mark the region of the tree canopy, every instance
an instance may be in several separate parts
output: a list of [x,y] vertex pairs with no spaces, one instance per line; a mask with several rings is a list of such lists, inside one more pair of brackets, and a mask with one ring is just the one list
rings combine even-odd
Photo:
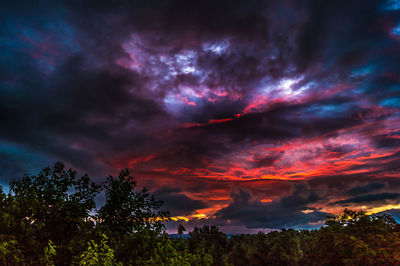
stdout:
[[[109,176],[106,181],[100,184],[95,183],[86,175],[78,177],[76,171],[66,169],[62,163],[56,163],[52,168],[46,167],[36,175],[23,177],[10,182],[7,194],[0,186],[0,264],[5,265],[400,265],[400,226],[391,216],[383,214],[369,215],[361,211],[345,210],[341,215],[327,217],[325,225],[317,230],[305,230],[283,229],[266,234],[242,235],[228,236],[215,226],[196,227],[186,237],[182,236],[186,230],[182,225],[178,225],[179,238],[173,239],[166,234],[164,225],[169,219],[169,213],[161,210],[162,202],[156,200],[146,189],[138,190],[135,182],[128,170],[121,171],[118,177]],[[96,199],[101,194],[105,195],[105,201],[98,210],[96,207]]]

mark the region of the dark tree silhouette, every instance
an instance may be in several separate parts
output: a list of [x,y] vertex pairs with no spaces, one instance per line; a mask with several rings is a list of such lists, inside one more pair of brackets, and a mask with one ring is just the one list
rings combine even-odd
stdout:
[[[164,224],[168,219],[168,213],[160,210],[161,202],[157,201],[144,189],[137,192],[136,185],[128,170],[123,170],[117,178],[111,176],[102,185],[94,184],[86,174],[78,178],[75,171],[65,169],[63,163],[57,163],[51,168],[45,168],[39,174],[32,176],[25,176],[9,183],[9,192],[0,191],[0,265],[172,265],[400,265],[400,226],[391,216],[383,214],[369,215],[365,213],[345,209],[343,215],[327,217],[325,226],[317,230],[303,230],[283,229],[266,234],[227,236],[215,226],[196,227],[187,238],[170,239],[165,232]],[[105,193],[106,201],[98,212],[95,208],[95,198],[100,193]],[[177,231],[181,235],[186,229],[180,224]]]
[[164,229],[163,221],[168,220],[169,215],[168,212],[159,210],[162,204],[162,201],[156,201],[153,196],[148,193],[146,188],[141,191],[135,191],[136,183],[130,175],[128,169],[121,171],[119,177],[115,178],[110,175],[103,186],[106,197],[106,201],[104,205],[98,212],[98,220],[99,224],[105,226],[114,232],[125,234],[147,230],[155,231],[161,233]]

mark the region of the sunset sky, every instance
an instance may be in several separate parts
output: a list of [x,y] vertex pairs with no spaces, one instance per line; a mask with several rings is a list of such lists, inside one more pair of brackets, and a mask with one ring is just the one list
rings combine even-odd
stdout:
[[192,1],[177,0],[155,1],[1,1],[0,13],[0,183],[4,186],[13,178],[35,173],[42,168],[59,161],[102,182],[108,174],[116,175],[122,168],[130,168],[140,187],[149,188],[171,213],[173,220],[167,225],[171,233],[180,222],[188,229],[203,224],[218,225],[227,233],[266,231],[283,227],[310,228],[321,226],[327,214],[336,214],[347,208],[364,210],[371,213],[400,208],[400,0],[334,0],[224,1],[214,0]]

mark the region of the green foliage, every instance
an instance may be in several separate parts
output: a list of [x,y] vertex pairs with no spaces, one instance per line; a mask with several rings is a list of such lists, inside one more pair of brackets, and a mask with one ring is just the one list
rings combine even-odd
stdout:
[[49,240],[48,245],[48,246],[44,248],[44,255],[43,264],[47,266],[54,266],[54,260],[53,260],[56,255],[56,247],[51,240]]
[[203,248],[197,249],[194,253],[190,253],[187,249],[179,250],[179,245],[177,245],[166,237],[163,241],[158,243],[156,248],[151,258],[147,263],[149,265],[181,266],[200,265],[208,266],[213,264],[213,260],[212,255],[208,253]]
[[[151,252],[144,253],[144,249],[154,247],[158,237],[164,228],[162,222],[168,219],[167,213],[159,211],[161,203],[157,201],[144,190],[137,193],[134,189],[136,185],[127,170],[122,171],[118,179],[109,177],[103,185],[94,184],[87,175],[78,178],[75,171],[65,169],[63,163],[57,163],[51,168],[44,168],[39,174],[32,176],[24,176],[20,179],[13,180],[9,185],[9,193],[5,194],[1,188],[0,195],[0,234],[1,260],[7,265],[21,264],[32,265],[71,265],[74,259],[83,255],[83,262],[93,259],[98,259],[100,263],[110,261],[109,256],[116,257],[126,255],[125,250],[134,250],[133,254],[146,255],[145,260],[150,258]],[[107,197],[103,208],[97,213],[95,201],[97,195],[103,191]],[[137,243],[131,242],[138,239],[142,239],[142,247],[135,249]],[[134,261],[138,258],[127,256],[126,261]],[[108,245],[102,236],[111,238]],[[144,233],[137,232],[152,231],[143,239]],[[133,245],[120,247],[121,243]],[[90,252],[94,252],[95,256],[89,256]],[[152,244],[143,244],[147,242]]]
[[228,238],[224,233],[220,231],[218,227],[214,226],[204,226],[202,227],[195,227],[193,231],[189,233],[188,245],[189,251],[193,253],[204,250],[205,252],[210,253],[213,259],[213,265],[223,265],[225,262],[225,258],[226,249],[228,246]]
[[303,260],[304,254],[302,247],[301,238],[302,234],[299,232],[292,229],[287,230],[274,231],[268,234],[260,233],[256,235],[248,235],[232,236],[231,241],[232,245],[229,257],[234,265],[242,265],[246,264],[255,265],[298,265]]
[[400,264],[400,238],[398,226],[394,219],[387,215],[367,215],[363,212],[358,212],[345,209],[343,215],[336,217],[329,217],[326,222],[326,227],[318,231],[319,237],[316,239],[317,245],[316,259],[324,263],[332,263],[346,265],[375,265],[379,264],[392,265],[396,265]]
[[15,239],[11,237],[8,239],[4,239],[4,236],[0,236],[0,263],[1,261],[3,265],[19,265],[23,263],[24,263],[24,257],[22,251],[18,248],[18,244],[16,240]]
[[275,231],[268,234],[268,243],[270,243],[268,251],[267,256],[272,264],[281,265],[295,265],[301,261],[303,256],[303,252],[300,245],[300,234],[296,231],[292,229],[288,230],[283,230],[280,232]]
[[99,244],[92,240],[89,241],[87,249],[79,256],[79,265],[88,266],[93,266],[102,265],[106,266],[117,265],[123,265],[120,263],[116,263],[114,256],[114,250],[109,247],[107,243],[108,237],[103,234]]
[[87,175],[77,178],[75,171],[65,169],[63,163],[56,163],[53,168],[45,168],[37,176],[25,176],[20,179],[10,182],[10,190],[8,195],[1,195],[0,235],[7,238],[14,237],[28,264],[34,264],[43,260],[43,251],[51,239],[60,251],[59,261],[68,262],[70,257],[70,252],[68,248],[70,244],[83,238],[94,225],[90,218],[89,213],[95,206],[95,199],[100,187],[91,181]]

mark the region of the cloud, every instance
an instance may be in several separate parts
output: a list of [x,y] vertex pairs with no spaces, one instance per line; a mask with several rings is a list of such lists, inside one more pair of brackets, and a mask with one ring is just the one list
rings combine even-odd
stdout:
[[376,182],[374,183],[368,183],[365,185],[361,186],[357,186],[353,187],[346,192],[346,194],[351,195],[365,194],[376,191],[376,190],[380,190],[386,187],[384,183]]
[[400,198],[400,193],[377,193],[375,194],[369,194],[360,196],[352,197],[347,199],[334,202],[331,204],[338,204],[357,203],[371,203],[390,201],[394,201],[398,202]]
[[155,194],[158,200],[163,200],[163,209],[170,211],[171,216],[184,216],[192,214],[195,210],[200,209],[206,208],[207,204],[200,200],[195,200],[185,195],[181,189],[177,188],[173,189],[174,188],[162,188],[154,191],[154,196]]
[[[114,149],[124,153],[125,148],[131,144],[136,146],[140,143],[144,143],[151,138],[144,128],[146,123],[160,116],[164,113],[157,103],[141,96],[132,94],[128,91],[128,86],[140,86],[140,81],[129,73],[123,71],[113,72],[102,69],[87,69],[81,55],[69,59],[50,81],[44,81],[37,78],[38,74],[33,74],[28,71],[23,72],[28,80],[17,84],[12,90],[4,88],[0,102],[2,124],[0,133],[3,138],[13,142],[23,142],[31,149],[38,149],[74,165],[82,169],[89,169],[95,155],[103,149],[110,152]],[[133,132],[129,128],[137,127],[138,124],[142,128]],[[39,90],[42,96],[36,96]],[[21,94],[14,94],[16,89]]]
[[308,227],[312,223],[316,223],[325,219],[327,214],[308,206],[309,204],[316,203],[320,198],[304,184],[300,184],[294,187],[291,194],[280,198],[269,203],[264,203],[254,198],[250,192],[239,188],[238,192],[232,192],[231,196],[233,201],[228,207],[222,209],[216,213],[216,217],[234,225],[244,224],[249,228],[268,228],[275,229],[291,227],[298,227],[296,228]]
[[[90,1],[82,3],[71,1],[67,3],[42,2],[33,6],[30,1],[4,2],[4,15],[0,20],[4,26],[0,29],[0,176],[3,183],[11,176],[34,172],[59,160],[98,179],[126,167],[130,167],[139,180],[139,185],[148,186],[165,199],[167,206],[175,213],[184,215],[206,207],[215,210],[219,220],[206,220],[221,224],[228,219],[235,228],[252,228],[306,225],[323,217],[325,213],[308,205],[330,208],[329,202],[371,206],[395,200],[400,170],[399,134],[400,120],[398,36],[393,33],[398,27],[399,16],[395,4],[376,0],[356,1],[274,1],[181,1]],[[232,187],[244,187],[243,191],[231,192]],[[307,182],[307,187],[297,186],[299,182]],[[267,198],[273,202],[260,202]],[[292,194],[286,193],[293,186]]]

